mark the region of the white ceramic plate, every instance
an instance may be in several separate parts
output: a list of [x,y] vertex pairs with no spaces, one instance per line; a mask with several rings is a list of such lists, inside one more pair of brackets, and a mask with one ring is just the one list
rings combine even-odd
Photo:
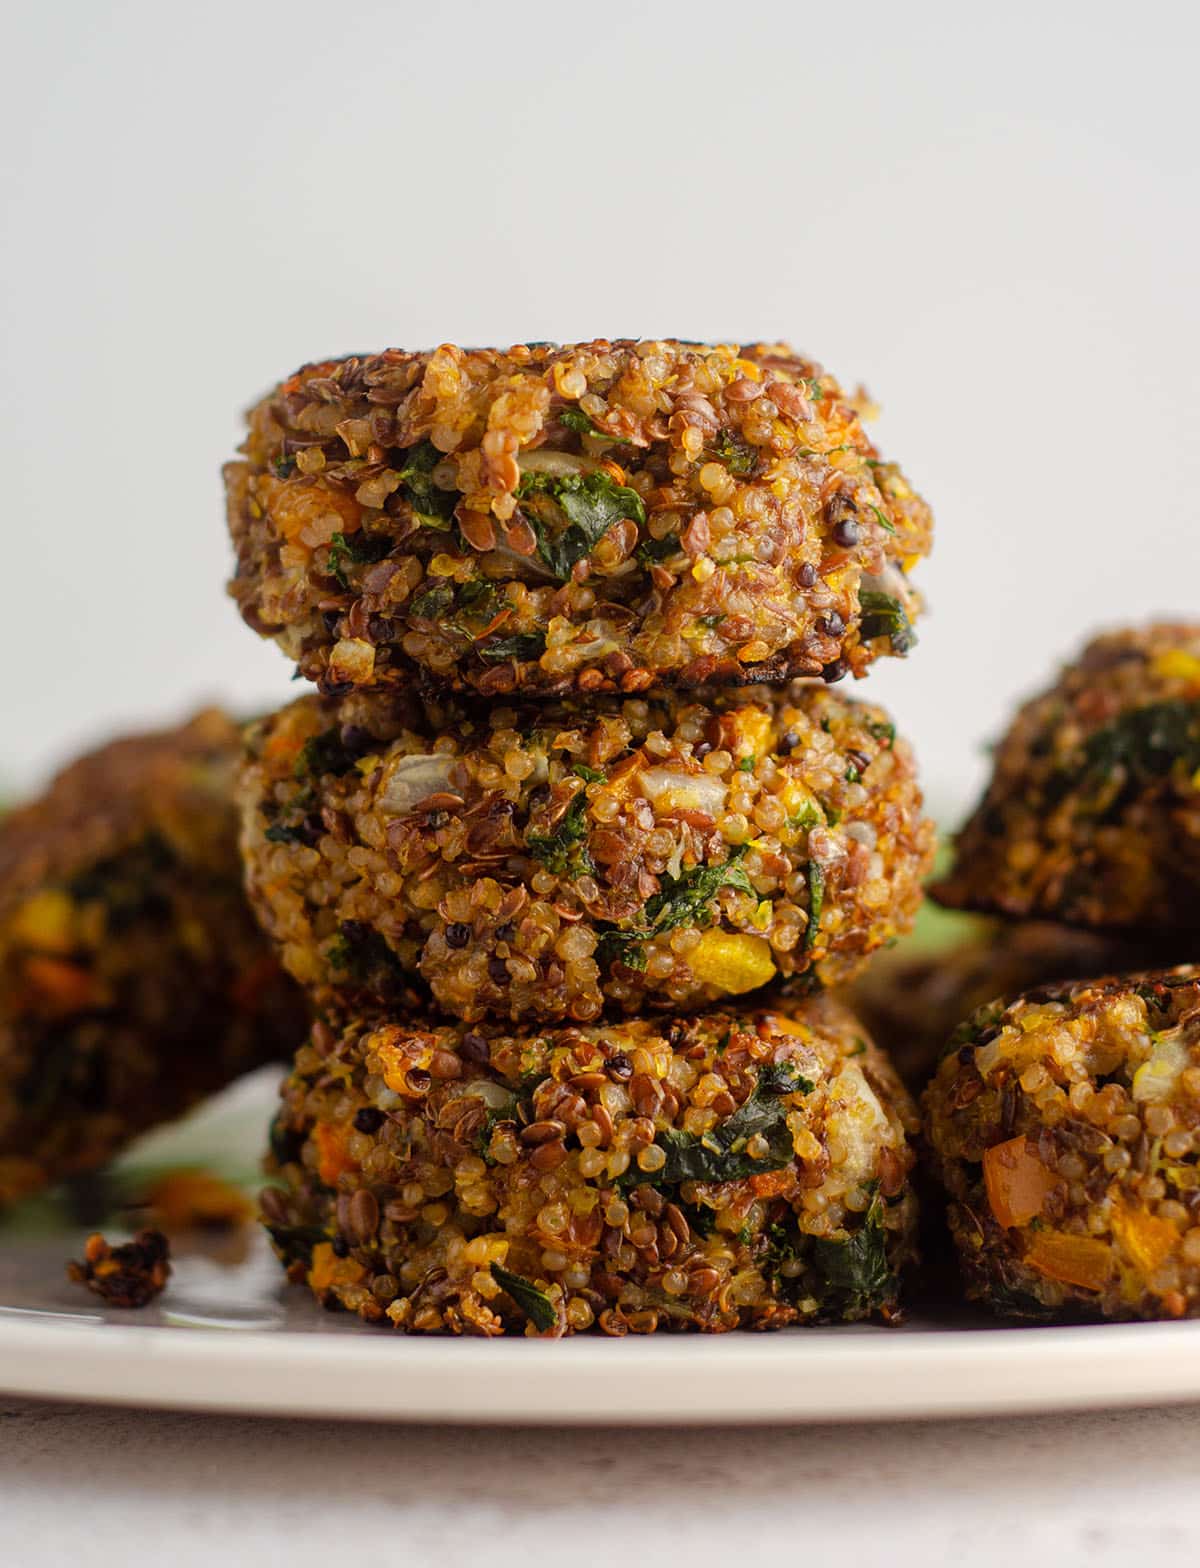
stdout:
[[[64,1276],[66,1259],[81,1256],[86,1231],[68,1220],[66,1204],[33,1202],[0,1223],[0,1393],[149,1406],[452,1423],[716,1423],[880,1419],[1200,1401],[1200,1323],[1077,1327],[999,1327],[981,1313],[917,1310],[904,1328],[849,1327],[752,1334],[496,1341],[406,1338],[319,1310],[305,1289],[287,1286],[257,1227],[205,1242],[173,1241],[174,1271],[165,1294],[140,1312],[108,1308]],[[117,1196],[137,1195],[165,1169],[197,1164],[253,1186],[263,1131],[274,1098],[276,1075],[268,1071],[243,1082],[182,1123],[152,1134],[119,1163],[112,1182]]]
[[839,1328],[714,1336],[495,1341],[404,1338],[320,1311],[303,1290],[280,1287],[278,1268],[256,1237],[242,1262],[184,1253],[160,1302],[137,1313],[106,1309],[62,1277],[63,1262],[82,1241],[82,1234],[16,1240],[0,1256],[0,1390],[15,1394],[196,1409],[455,1423],[717,1423],[903,1418],[1200,1400],[1200,1323],[1054,1328],[996,1328],[974,1320],[918,1318],[902,1329]]

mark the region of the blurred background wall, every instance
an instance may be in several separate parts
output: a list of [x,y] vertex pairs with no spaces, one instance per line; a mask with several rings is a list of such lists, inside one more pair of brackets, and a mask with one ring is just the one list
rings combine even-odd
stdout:
[[786,336],[883,404],[874,435],[935,504],[939,545],[920,577],[933,611],[911,660],[872,675],[868,691],[889,703],[920,748],[934,800],[957,801],[981,778],[980,745],[1023,691],[1098,622],[1194,609],[1200,565],[1200,340],[1196,69],[1200,14],[1192,4],[672,3],[237,3],[48,3],[8,9],[0,99],[0,221],[4,222],[0,398],[4,607],[0,779],[21,786],[111,727],[164,718],[207,695],[253,707],[287,698],[289,667],[242,627],[221,589],[228,563],[217,470],[238,439],[239,409],[303,360],[378,347],[630,335],[731,339]]

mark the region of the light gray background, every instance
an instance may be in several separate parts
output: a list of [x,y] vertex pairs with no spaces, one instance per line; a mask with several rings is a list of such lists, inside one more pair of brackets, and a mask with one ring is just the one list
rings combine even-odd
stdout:
[[521,3],[71,3],[11,7],[0,69],[0,212],[4,225],[0,405],[5,595],[1,780],[24,782],[112,725],[166,718],[205,694],[257,705],[289,695],[287,664],[242,627],[221,589],[228,563],[217,472],[238,437],[239,409],[306,358],[386,346],[610,335],[787,336],[883,403],[877,437],[935,504],[938,553],[919,578],[933,605],[916,655],[870,680],[918,743],[935,796],[960,795],[980,778],[979,746],[1011,702],[1097,623],[1192,608],[1199,557],[1200,340],[1195,7],[1183,4],[1005,4]]

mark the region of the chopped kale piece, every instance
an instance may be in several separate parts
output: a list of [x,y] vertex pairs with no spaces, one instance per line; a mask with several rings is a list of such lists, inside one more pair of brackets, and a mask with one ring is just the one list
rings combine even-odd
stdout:
[[1200,766],[1200,700],[1170,699],[1128,711],[1091,735],[1084,744],[1080,768],[1065,769],[1050,788],[1051,799],[1060,799],[1073,787],[1101,789],[1104,809],[1115,809],[1138,790],[1169,777],[1177,767],[1190,777]]
[[302,825],[294,827],[278,823],[274,823],[264,831],[264,838],[267,842],[276,843],[296,843],[304,845],[309,845],[310,841],[308,830]]
[[339,583],[344,590],[349,591],[350,586],[345,574],[344,560],[359,564],[372,564],[382,560],[390,551],[391,541],[379,535],[355,534],[348,539],[344,533],[336,532],[332,537],[328,551],[328,571]]
[[455,601],[455,591],[453,585],[445,579],[439,579],[423,589],[411,602],[410,615],[430,621],[440,621],[447,615]]
[[760,460],[760,450],[733,430],[721,430],[707,450],[707,455],[724,466],[737,477],[751,477],[756,473]]
[[558,1321],[557,1310],[550,1297],[533,1283],[493,1262],[490,1267],[492,1276],[496,1282],[512,1299],[537,1329],[544,1332],[555,1327]]
[[896,732],[895,725],[889,722],[873,721],[868,721],[866,727],[869,733],[889,750],[894,746]]
[[280,479],[290,478],[295,471],[297,466],[295,457],[288,455],[277,458],[272,462],[271,467],[275,476]]
[[332,727],[308,739],[300,753],[294,771],[297,778],[312,774],[321,775],[330,774],[340,776],[346,774],[354,767],[356,758],[343,742],[339,727]]
[[807,868],[807,878],[809,897],[809,919],[805,934],[805,948],[810,951],[818,939],[820,919],[824,901],[825,884],[824,871],[819,861],[810,858]]
[[576,407],[570,407],[560,410],[558,418],[564,426],[581,435],[592,436],[617,444],[631,444],[628,438],[614,435],[596,426],[583,410]]
[[682,547],[678,534],[671,532],[660,538],[648,536],[640,542],[635,552],[636,559],[642,564],[648,566],[665,560],[679,553]]
[[495,637],[475,650],[480,658],[490,662],[501,662],[511,659],[519,662],[538,659],[545,650],[545,633],[535,632],[514,634],[506,637]]
[[[586,557],[613,524],[627,518],[643,526],[646,520],[644,504],[636,490],[618,484],[604,471],[555,477],[541,473],[526,473],[517,492],[522,499],[532,501],[528,517],[537,539],[538,552],[545,564],[560,581],[568,580],[576,563]],[[568,520],[566,529],[552,528],[537,500],[549,497]]]
[[331,968],[341,971],[351,980],[381,995],[395,995],[404,990],[405,976],[399,960],[380,933],[372,930],[359,921],[343,921],[339,927],[339,935],[326,945],[326,959]]
[[687,925],[701,928],[710,925],[713,917],[712,901],[721,889],[728,886],[750,894],[754,893],[753,883],[740,863],[748,848],[746,844],[733,849],[726,860],[720,864],[698,866],[684,872],[678,877],[664,877],[660,890],[646,902],[645,914],[655,934]]
[[812,1262],[824,1281],[827,1292],[838,1301],[841,1311],[873,1311],[894,1297],[897,1283],[887,1261],[882,1200],[877,1195],[873,1198],[862,1225],[843,1242],[819,1237],[813,1242]]
[[566,811],[550,834],[527,833],[525,842],[528,852],[556,876],[575,878],[594,872],[595,866],[583,842],[587,834],[586,816],[588,803],[585,790],[580,789],[572,799]]
[[267,1230],[283,1263],[287,1265],[298,1262],[303,1263],[306,1267],[311,1265],[311,1256],[314,1247],[330,1239],[322,1228],[314,1226],[295,1226],[267,1225]]
[[604,782],[607,776],[605,773],[582,763],[576,762],[573,766],[573,772],[587,783]]
[[[632,1168],[621,1180],[626,1187],[651,1179],[655,1185],[674,1185],[687,1181],[721,1182],[732,1181],[782,1168],[794,1158],[793,1138],[785,1122],[790,1110],[781,1097],[794,1092],[808,1092],[814,1086],[798,1072],[781,1063],[777,1069],[763,1071],[751,1095],[733,1115],[704,1135],[698,1137],[674,1128],[661,1132],[655,1142],[666,1155],[666,1163],[651,1176]],[[766,1150],[757,1158],[745,1151],[747,1144],[757,1136],[765,1140]]]
[[414,515],[423,525],[443,530],[448,527],[459,499],[458,492],[444,490],[434,484],[431,477],[432,471],[445,456],[428,439],[405,451],[406,463],[399,471],[405,496],[412,507]]
[[859,595],[861,611],[860,635],[864,642],[883,636],[889,637],[893,654],[906,655],[916,644],[917,639],[904,607],[898,599],[891,595],[874,590],[863,589]]
[[872,503],[868,503],[869,510],[873,512],[878,523],[888,533],[894,535],[896,531],[895,527],[883,511]]

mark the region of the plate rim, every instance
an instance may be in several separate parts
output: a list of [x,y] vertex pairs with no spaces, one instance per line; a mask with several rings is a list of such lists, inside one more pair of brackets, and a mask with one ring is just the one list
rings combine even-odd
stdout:
[[333,1333],[22,1321],[0,1322],[0,1391],[6,1395],[169,1409],[456,1425],[711,1425],[926,1419],[1200,1401],[1200,1322],[978,1329],[799,1330],[771,1335],[670,1336],[615,1340],[580,1337],[561,1341],[414,1339],[373,1331]]

